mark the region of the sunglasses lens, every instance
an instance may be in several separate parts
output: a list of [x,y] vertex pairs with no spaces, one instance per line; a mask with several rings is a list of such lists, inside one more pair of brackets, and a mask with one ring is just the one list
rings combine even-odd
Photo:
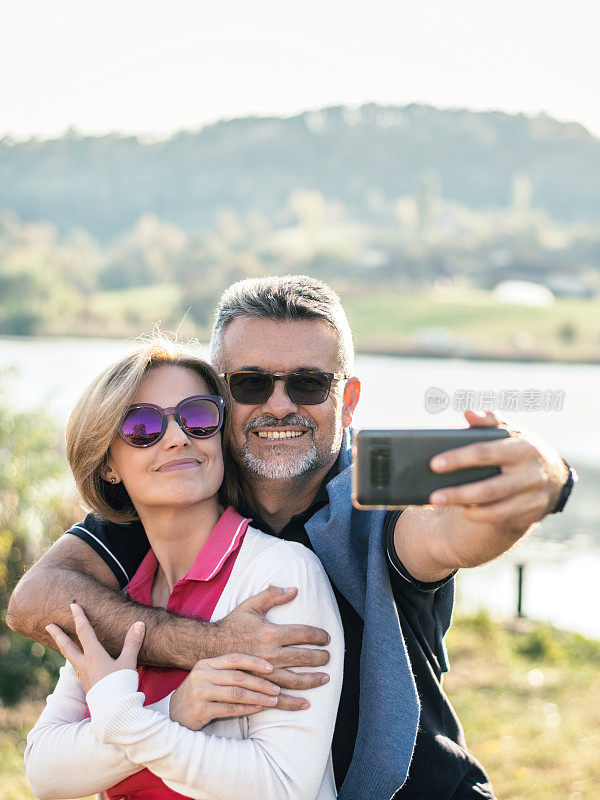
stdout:
[[121,425],[121,433],[124,439],[130,444],[134,446],[147,446],[157,441],[160,437],[162,430],[162,418],[159,412],[154,409],[142,407],[130,409]]
[[323,403],[327,398],[330,388],[331,380],[328,374],[320,372],[298,372],[290,375],[287,382],[287,388],[288,394],[292,402],[303,405],[314,405]]
[[197,438],[201,438],[210,436],[218,430],[220,418],[219,409],[216,403],[210,400],[204,399],[195,399],[188,402],[184,403],[180,409],[180,416],[182,424],[189,435]]
[[[314,405],[323,403],[326,399],[330,390],[331,378],[329,374],[315,371],[293,373],[286,378],[286,390],[292,402],[304,405]],[[244,404],[261,404],[267,401],[271,393],[273,385],[273,379],[269,374],[257,372],[241,372],[230,374],[229,379],[230,392],[235,401]]]
[[232,398],[237,402],[244,404],[261,404],[265,402],[270,395],[272,383],[269,375],[258,372],[241,372],[231,374],[229,378],[229,385]]

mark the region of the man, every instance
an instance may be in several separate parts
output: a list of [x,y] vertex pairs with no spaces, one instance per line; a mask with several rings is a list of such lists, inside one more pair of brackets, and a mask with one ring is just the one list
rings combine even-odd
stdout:
[[[352,510],[349,492],[348,430],[360,393],[360,380],[350,376],[353,352],[349,327],[338,297],[324,283],[302,276],[243,280],[226,291],[219,306],[211,343],[212,362],[227,378],[233,400],[231,450],[238,465],[247,507],[241,509],[262,531],[303,543],[318,554],[332,582],[340,608],[346,641],[344,682],[333,747],[336,780],[341,800],[387,800],[391,797],[441,800],[494,797],[484,770],[466,750],[462,729],[440,686],[446,667],[443,637],[450,621],[454,573],[458,568],[479,565],[503,553],[543,516],[562,507],[573,480],[559,454],[542,443],[534,445],[521,435],[456,449],[434,459],[431,467],[441,472],[476,465],[500,465],[501,474],[482,482],[436,492],[429,507],[411,507],[400,513]],[[147,624],[142,660],[162,665],[191,668],[197,659],[238,651],[266,657],[276,668],[270,677],[284,688],[308,690],[327,679],[320,672],[294,673],[288,667],[324,665],[327,653],[300,645],[326,645],[326,633],[311,628],[270,625],[263,616],[275,603],[287,602],[294,595],[274,587],[247,601],[217,625],[175,618],[160,609],[141,608],[116,592],[135,570],[147,547],[139,525],[124,529],[90,517],[72,529],[24,577],[12,597],[7,619],[12,628],[50,644],[42,628],[52,621],[72,633],[69,604],[74,598],[82,605],[106,648],[118,654],[127,628],[139,618]],[[171,697],[170,717],[193,729],[194,672]],[[495,416],[466,413],[470,425],[497,425]],[[280,703],[298,709],[302,699],[283,694]]]

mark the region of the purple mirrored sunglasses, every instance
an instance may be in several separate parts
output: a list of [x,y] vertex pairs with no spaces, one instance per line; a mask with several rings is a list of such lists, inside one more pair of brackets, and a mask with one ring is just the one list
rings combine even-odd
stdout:
[[208,438],[216,434],[222,427],[225,402],[222,396],[198,395],[185,398],[174,407],[165,408],[149,403],[137,403],[128,408],[119,426],[119,435],[130,445],[136,447],[148,447],[158,442],[163,436],[167,428],[168,417],[173,415],[177,423],[188,436],[195,438]]

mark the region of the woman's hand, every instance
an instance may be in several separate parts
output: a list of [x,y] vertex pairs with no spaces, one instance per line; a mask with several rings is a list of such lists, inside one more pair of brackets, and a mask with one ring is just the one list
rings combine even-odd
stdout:
[[78,604],[74,603],[70,605],[74,620],[77,636],[83,649],[80,649],[60,627],[54,624],[47,625],[46,629],[56,642],[59,650],[75,669],[86,693],[96,683],[108,674],[123,669],[136,669],[138,653],[143,641],[145,630],[144,622],[137,622],[132,625],[126,635],[122,651],[117,659],[113,659],[100,643],[82,608]]
[[275,684],[252,673],[270,673],[273,668],[270,663],[260,658],[248,655],[233,653],[209,659],[200,660],[172,696],[170,702],[170,718],[183,726],[193,730],[199,730],[213,720],[219,718],[246,716],[260,711],[265,707],[273,707],[277,705],[280,688]]

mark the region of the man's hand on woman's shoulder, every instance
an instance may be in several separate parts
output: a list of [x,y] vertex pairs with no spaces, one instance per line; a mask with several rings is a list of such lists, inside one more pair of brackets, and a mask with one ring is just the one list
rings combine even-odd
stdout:
[[[326,646],[329,642],[329,634],[323,629],[301,624],[274,624],[265,619],[267,612],[277,605],[288,603],[296,597],[297,588],[286,589],[271,586],[243,602],[221,620],[214,624],[212,649],[215,655],[229,653],[245,653],[267,660],[274,668],[268,679],[283,689],[307,690],[322,685],[327,675],[321,672],[300,673],[292,671],[291,667],[305,668],[323,666],[329,662],[329,651],[317,648]],[[280,695],[278,707],[296,710],[302,707],[303,698]]]

